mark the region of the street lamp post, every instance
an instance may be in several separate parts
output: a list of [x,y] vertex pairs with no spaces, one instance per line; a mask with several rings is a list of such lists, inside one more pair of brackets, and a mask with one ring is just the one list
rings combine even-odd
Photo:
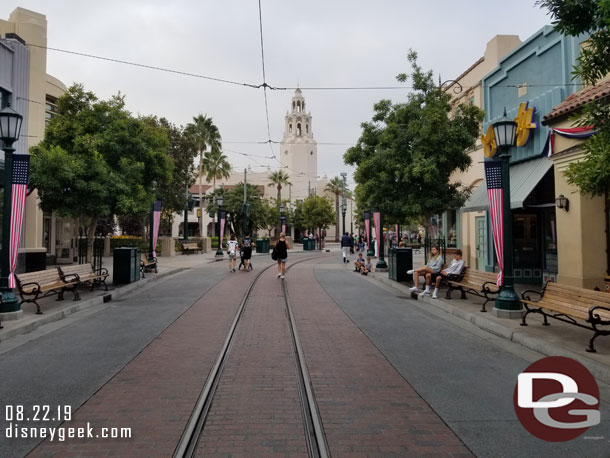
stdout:
[[375,265],[376,270],[387,269],[388,267],[385,261],[384,256],[384,248],[385,250],[384,241],[384,235],[383,231],[384,223],[383,213],[384,212],[380,211],[380,236],[377,242],[379,245],[379,250],[378,248],[379,253],[378,260],[376,266]]
[[188,226],[188,222],[189,202],[189,196],[188,181],[186,182],[185,191],[185,203],[184,214],[183,241],[186,242],[188,241],[188,234],[187,230]]
[[219,195],[216,199],[216,201],[218,208],[218,223],[217,232],[219,241],[218,242],[218,247],[217,251],[215,255],[217,256],[221,256],[222,257],[224,255],[222,249],[221,231],[220,227],[221,221],[221,208],[223,204],[223,197]]
[[4,159],[4,188],[3,211],[1,265],[0,292],[2,299],[0,306],[0,312],[5,313],[20,311],[20,305],[18,300],[9,286],[10,266],[10,239],[11,217],[12,184],[13,166],[13,153],[15,150],[12,145],[19,139],[23,117],[15,111],[9,105],[0,111],[0,139],[3,143]]
[[515,143],[517,123],[506,117],[506,110],[504,116],[494,123],[493,128],[497,146],[500,153],[502,182],[503,234],[503,266],[501,266],[503,273],[503,279],[500,291],[495,304],[494,311],[496,315],[510,317],[520,317],[522,307],[519,298],[514,289],[513,262],[512,212],[510,205],[510,175],[509,171],[510,149]]
[[279,206],[280,218],[280,224],[281,232],[284,232],[285,234],[285,219],[284,215],[285,207],[282,205]]
[[346,233],[346,225],[345,220],[346,216],[347,206],[345,202],[341,205],[342,220],[343,224],[343,233]]

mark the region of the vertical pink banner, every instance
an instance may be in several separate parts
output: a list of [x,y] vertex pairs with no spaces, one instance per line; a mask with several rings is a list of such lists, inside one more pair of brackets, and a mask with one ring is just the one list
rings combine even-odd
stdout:
[[11,191],[12,195],[11,202],[10,225],[9,268],[8,287],[12,288],[16,287],[16,281],[14,273],[16,269],[20,239],[21,235],[29,175],[29,166],[30,154],[13,154],[13,165]]
[[221,210],[220,215],[220,232],[219,243],[219,247],[222,247],[222,245],[224,234],[224,229],[226,217],[226,212]]
[[365,238],[368,244],[369,243],[371,242],[368,240],[369,236],[370,224],[370,216],[369,212],[364,212],[365,232]]
[[375,212],[373,213],[374,219],[374,227],[376,240],[375,243],[375,256],[378,257],[379,255],[379,243],[381,235],[380,218],[380,212]]
[[161,209],[162,199],[157,198],[154,204],[153,213],[153,235],[152,233],[153,241],[152,245],[153,247],[153,251],[152,256],[157,258],[156,251],[156,247],[159,233],[159,229],[161,216]]
[[400,241],[400,237],[398,224],[395,224],[396,243],[399,243]]

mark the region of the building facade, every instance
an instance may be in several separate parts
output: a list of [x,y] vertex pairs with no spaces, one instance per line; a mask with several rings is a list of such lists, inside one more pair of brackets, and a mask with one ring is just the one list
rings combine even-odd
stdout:
[[[539,284],[548,280],[557,280],[558,264],[557,224],[555,206],[555,179],[552,162],[547,157],[548,128],[541,124],[543,117],[568,96],[580,89],[579,82],[572,79],[572,70],[580,53],[580,47],[587,37],[570,37],[562,35],[549,26],[545,26],[514,50],[500,60],[499,64],[482,79],[483,105],[486,115],[482,132],[487,132],[490,126],[505,113],[509,118],[518,120],[521,126],[532,126],[523,131],[519,146],[511,148],[510,169],[514,272],[515,282]],[[496,263],[485,184],[483,184],[471,195],[462,212],[485,211],[485,222],[478,221],[474,237],[487,245],[485,253],[477,249],[477,259],[481,256],[480,268],[484,260],[485,270],[494,271]],[[496,156],[484,159],[490,161],[500,159]],[[479,238],[479,231],[485,236]]]
[[[47,74],[47,56],[45,48],[47,44],[47,22],[44,15],[18,7],[12,12],[7,20],[0,20],[0,90],[3,106],[10,101],[12,107],[24,117],[20,139],[15,146],[17,153],[25,153],[43,139],[47,121],[54,115],[56,101],[67,89],[62,82]],[[66,262],[72,262],[73,254],[71,245],[74,232],[74,225],[72,221],[43,214],[39,207],[38,193],[35,189],[26,199],[26,203],[18,269],[22,270],[24,258],[29,253],[48,253],[52,258],[65,256]],[[31,43],[37,46],[27,46]]]

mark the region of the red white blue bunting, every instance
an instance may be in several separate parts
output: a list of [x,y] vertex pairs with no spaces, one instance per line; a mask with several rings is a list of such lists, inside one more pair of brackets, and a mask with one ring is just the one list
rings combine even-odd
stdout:
[[585,126],[587,127],[567,128],[549,128],[549,131],[543,153],[550,157],[554,154],[555,150],[554,144],[555,140],[555,135],[559,135],[566,138],[579,139],[585,139],[589,138],[597,133],[592,126]]

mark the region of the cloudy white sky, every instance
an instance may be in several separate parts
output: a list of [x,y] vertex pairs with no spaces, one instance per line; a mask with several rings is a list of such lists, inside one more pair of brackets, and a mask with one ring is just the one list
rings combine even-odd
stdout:
[[[436,1],[384,0],[376,2],[360,0],[309,1],[261,0],[266,78],[269,85],[276,87],[301,87],[312,115],[314,139],[322,143],[337,143],[349,145],[318,145],[318,173],[334,176],[343,171],[352,172],[341,160],[344,150],[360,136],[360,123],[371,119],[373,103],[385,97],[397,102],[405,100],[406,90],[314,90],[307,87],[397,86],[395,75],[409,70],[406,59],[410,47],[419,53],[421,66],[441,75],[444,80],[455,78],[483,54],[486,44],[495,34],[517,34],[523,41],[550,21],[546,12],[535,6],[535,0]],[[250,84],[262,84],[262,74],[258,0],[174,0],[106,0],[102,2],[67,0],[1,0],[0,18],[7,19],[13,9],[21,7],[46,15],[48,23],[48,46],[56,48]],[[225,152],[234,166],[241,169],[248,164],[260,171],[263,164],[277,169],[279,162],[261,157],[246,157],[235,152],[270,157],[270,146],[255,144],[268,139],[263,91],[192,77],[49,51],[47,71],[68,85],[77,81],[104,99],[120,91],[125,95],[128,107],[133,113],[163,115],[177,125],[186,124],[199,112],[211,116],[221,132]],[[283,135],[284,117],[294,91],[267,91],[271,140],[280,141]],[[280,145],[273,145],[273,151],[278,154]]]

